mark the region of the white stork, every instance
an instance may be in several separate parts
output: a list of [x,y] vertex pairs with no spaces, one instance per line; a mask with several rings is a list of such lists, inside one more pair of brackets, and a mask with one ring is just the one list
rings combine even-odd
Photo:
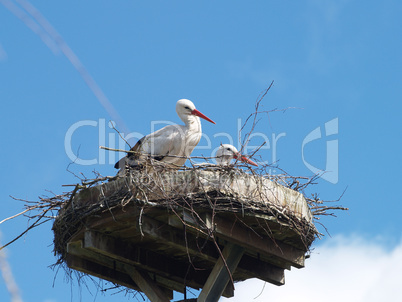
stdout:
[[184,125],[168,125],[163,128],[141,138],[130,151],[134,151],[137,153],[129,153],[115,164],[116,169],[121,169],[119,173],[125,169],[126,165],[131,166],[136,166],[140,165],[149,157],[175,168],[181,167],[192,152],[195,147],[200,141],[202,132],[201,127],[200,117],[214,124],[216,123],[196,109],[194,104],[190,100],[182,99],[176,103],[176,111],[181,120],[184,122]]
[[238,151],[233,145],[227,144],[221,144],[221,145],[218,149],[216,155],[216,160],[219,165],[229,165],[232,159],[236,159],[254,166],[259,166],[254,162],[252,161],[248,158],[243,155],[241,155]]

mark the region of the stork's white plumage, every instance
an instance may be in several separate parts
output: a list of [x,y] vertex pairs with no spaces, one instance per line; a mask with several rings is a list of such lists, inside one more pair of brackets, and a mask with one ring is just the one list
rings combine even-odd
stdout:
[[232,145],[228,144],[221,144],[221,145],[218,149],[216,155],[216,160],[219,165],[229,165],[233,158],[234,159],[239,160],[254,166],[259,166],[254,162],[252,161],[248,158],[243,155],[241,155],[239,151]]
[[210,122],[216,124],[214,122],[196,109],[194,104],[190,100],[182,99],[176,103],[176,111],[181,120],[184,122],[184,125],[169,125],[140,139],[130,151],[134,151],[137,153],[129,154],[120,160],[115,164],[115,168],[124,169],[126,165],[133,166],[137,166],[144,162],[146,158],[150,157],[161,162],[168,164],[173,167],[178,168],[182,166],[190,155],[195,147],[199,143],[202,134],[200,117]]

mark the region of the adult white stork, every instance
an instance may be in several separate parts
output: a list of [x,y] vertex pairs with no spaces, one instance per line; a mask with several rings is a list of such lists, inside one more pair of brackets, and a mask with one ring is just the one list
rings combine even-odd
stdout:
[[258,166],[257,164],[248,158],[243,155],[241,155],[239,151],[232,145],[228,144],[221,144],[221,145],[218,149],[216,155],[216,160],[219,165],[229,165],[232,159],[236,159],[254,166]]
[[115,164],[116,169],[120,169],[124,171],[126,165],[131,166],[137,166],[142,164],[146,159],[150,157],[155,160],[165,163],[174,168],[178,168],[182,166],[190,155],[195,147],[200,141],[202,132],[201,127],[200,117],[214,124],[216,123],[196,109],[194,103],[186,99],[180,99],[176,105],[176,111],[181,120],[184,122],[184,125],[169,125],[146,136],[140,139],[130,151],[134,151],[137,153],[129,153]]

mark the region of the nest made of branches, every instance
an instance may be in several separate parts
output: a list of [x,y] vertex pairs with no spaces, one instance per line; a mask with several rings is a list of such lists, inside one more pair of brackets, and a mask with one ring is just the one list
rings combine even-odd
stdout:
[[[305,188],[313,183],[314,179],[298,178],[281,175],[272,176],[260,174],[254,170],[237,168],[233,166],[204,165],[176,170],[159,168],[159,171],[135,170],[129,170],[125,177],[100,177],[75,186],[71,192],[65,195],[65,199],[54,222],[53,229],[55,234],[54,243],[54,251],[59,257],[59,262],[62,262],[66,253],[66,244],[73,235],[85,225],[86,218],[99,216],[116,208],[137,207],[142,211],[152,209],[164,210],[169,213],[176,213],[179,217],[181,212],[186,211],[195,217],[199,228],[207,234],[211,231],[202,217],[202,213],[212,213],[212,215],[234,216],[248,227],[263,235],[286,240],[300,248],[308,250],[314,240],[322,235],[315,227],[314,222],[322,215],[332,215],[332,210],[344,208],[327,206],[315,196],[307,199],[303,192]],[[275,234],[275,225],[280,227]],[[290,199],[294,200],[290,203],[283,202]]]

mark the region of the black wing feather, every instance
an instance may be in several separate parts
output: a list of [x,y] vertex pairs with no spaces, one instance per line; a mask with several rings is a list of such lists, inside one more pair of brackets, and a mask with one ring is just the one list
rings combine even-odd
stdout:
[[[127,155],[119,160],[114,166],[114,168],[119,169],[124,167],[126,163],[127,159],[133,160],[134,159],[138,158],[138,155],[136,154],[131,153],[127,153]],[[129,150],[132,151],[137,151],[141,145],[145,138],[145,136],[138,140],[137,143]]]

